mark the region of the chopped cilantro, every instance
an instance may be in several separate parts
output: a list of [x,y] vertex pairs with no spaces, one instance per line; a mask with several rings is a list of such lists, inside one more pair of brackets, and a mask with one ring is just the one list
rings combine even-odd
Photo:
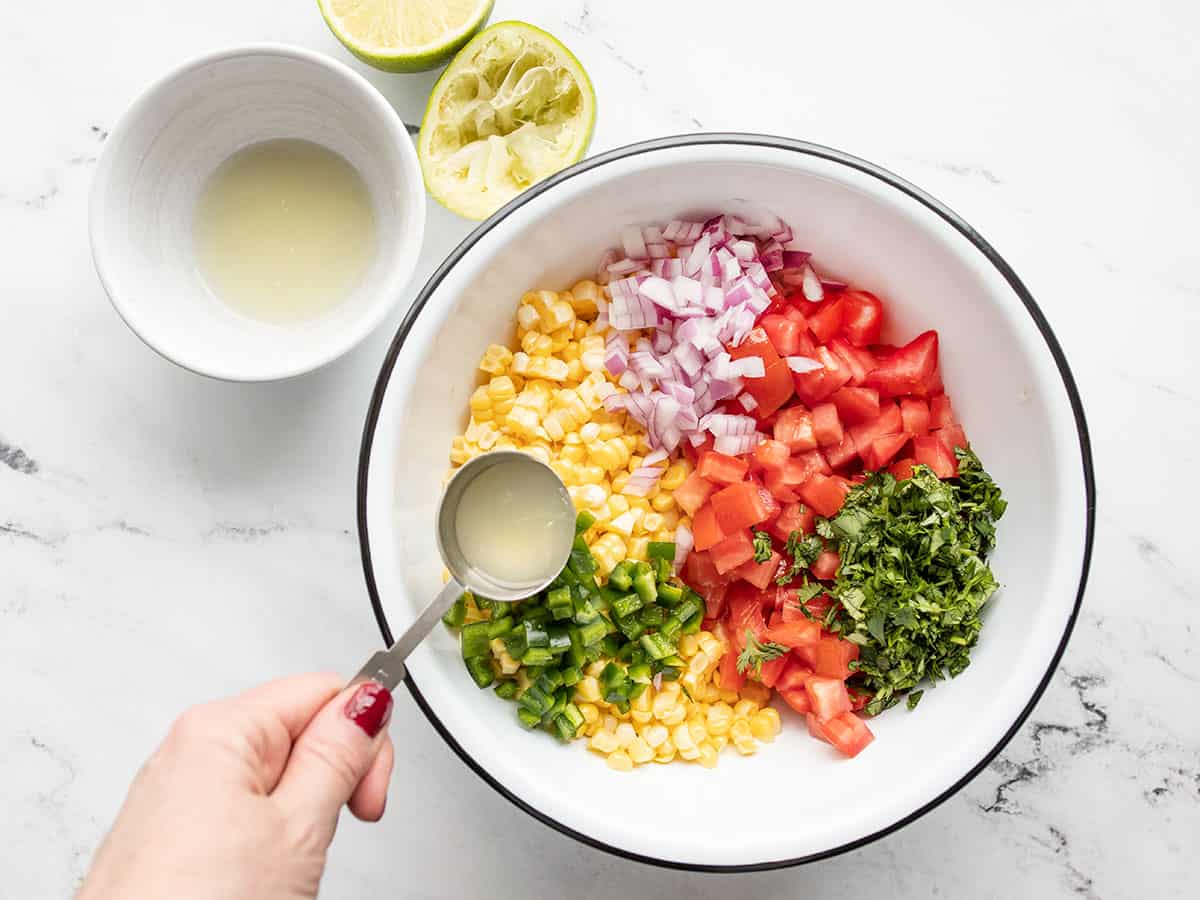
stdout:
[[785,552],[792,560],[790,566],[782,571],[776,580],[778,585],[785,585],[789,583],[802,572],[806,570],[813,564],[824,548],[824,544],[821,538],[816,535],[803,536],[798,530],[790,533],[786,543]]
[[744,673],[752,668],[756,676],[761,674],[761,667],[763,663],[783,656],[789,652],[789,648],[783,645],[771,641],[759,642],[751,629],[746,630],[746,647],[739,655],[736,662],[738,673]]
[[754,530],[753,534],[754,562],[761,563],[768,561],[771,557],[772,549],[771,537],[766,531]]
[[[926,678],[931,682],[958,675],[969,665],[969,651],[976,643],[981,625],[979,612],[999,586],[985,560],[995,545],[995,521],[1003,515],[1007,503],[972,451],[958,449],[959,478],[941,482],[926,466],[915,466],[912,478],[898,481],[886,472],[874,473],[848,494],[842,510],[828,522],[842,560],[832,595],[840,602],[831,606],[824,625],[860,646],[855,683],[874,695],[865,710],[872,715],[892,706]],[[919,703],[920,692],[909,693],[910,708]]]

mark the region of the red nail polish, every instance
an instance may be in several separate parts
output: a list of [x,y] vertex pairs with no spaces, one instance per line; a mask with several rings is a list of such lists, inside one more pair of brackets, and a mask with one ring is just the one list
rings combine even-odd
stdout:
[[357,725],[370,737],[374,738],[389,720],[393,705],[393,699],[389,691],[380,684],[373,682],[367,682],[360,685],[348,701],[344,709],[345,715]]

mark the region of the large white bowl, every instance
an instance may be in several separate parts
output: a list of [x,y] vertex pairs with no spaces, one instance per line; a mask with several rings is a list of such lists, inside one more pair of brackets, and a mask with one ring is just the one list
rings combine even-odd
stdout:
[[409,661],[409,688],[436,728],[466,763],[517,805],[567,834],[612,852],[667,866],[723,870],[789,865],[850,849],[916,818],[962,786],[993,758],[1030,712],[1062,653],[1081,602],[1093,535],[1093,486],[1090,452],[1081,404],[1061,349],[1028,291],[990,245],[944,206],[889,172],[834,150],[775,137],[718,134],[670,138],[618,149],[566,170],[504,207],[463,242],[431,278],[399,330],[376,385],[364,436],[359,476],[360,533],[367,584],[385,641],[400,632],[441,585],[432,521],[452,437],[463,429],[475,362],[488,343],[509,338],[516,303],[527,288],[562,288],[590,274],[623,225],[714,213],[734,196],[767,206],[790,222],[822,269],[887,297],[893,338],[939,329],[945,381],[976,448],[1010,500],[993,562],[1004,587],[986,611],[986,626],[967,672],[929,692],[915,714],[896,707],[871,723],[878,739],[856,760],[842,759],[807,735],[800,718],[785,710],[785,733],[750,759],[723,754],[717,771],[686,765],[649,766],[628,774],[614,773],[579,744],[565,749],[543,733],[520,730],[512,706],[472,686],[453,637],[439,629]]

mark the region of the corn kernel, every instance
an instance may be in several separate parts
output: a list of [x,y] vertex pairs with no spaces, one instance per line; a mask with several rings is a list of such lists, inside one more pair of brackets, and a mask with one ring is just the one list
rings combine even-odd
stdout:
[[647,763],[651,761],[655,754],[653,749],[640,737],[634,739],[626,749],[627,754],[635,765],[639,765]]
[[584,280],[575,284],[569,292],[565,292],[563,296],[572,307],[575,314],[582,317],[590,317],[596,314],[598,310],[598,301],[601,296],[601,288],[594,281]]
[[631,710],[630,715],[632,721],[640,725],[645,725],[654,720],[651,712],[644,710]]
[[559,457],[575,465],[583,464],[586,458],[586,449],[581,445],[567,445],[562,447],[559,453]]
[[588,744],[588,748],[599,753],[608,754],[617,750],[619,746],[616,736],[610,731],[602,729],[595,732],[590,739]]
[[602,660],[597,660],[588,664],[587,668],[585,670],[585,674],[597,679],[607,664]]
[[757,712],[759,708],[758,704],[747,698],[744,698],[737,701],[733,709],[735,718],[745,720]]
[[606,730],[613,732],[615,737],[615,732],[620,722],[610,713],[604,717],[604,726]]
[[733,721],[733,711],[729,704],[721,701],[710,706],[706,719],[706,725],[710,735],[723,735],[728,732]]
[[596,422],[588,422],[580,428],[578,435],[583,442],[590,444],[595,442],[598,438],[600,427]]
[[641,738],[652,748],[656,750],[669,738],[669,733],[667,727],[657,724],[647,726],[641,732]]
[[657,763],[665,764],[674,761],[677,751],[668,739],[656,749],[654,760]]
[[644,532],[656,532],[661,528],[662,518],[658,513],[650,512],[643,515],[641,521],[640,526]]
[[757,745],[751,737],[750,739],[738,740],[733,741],[734,746],[738,753],[742,755],[753,755],[757,750]]
[[682,752],[690,748],[695,748],[696,743],[686,723],[681,723],[674,727],[671,732],[671,739],[677,750]]
[[731,689],[721,688],[719,692],[720,700],[731,705],[737,703],[739,700],[739,696],[737,692]]
[[676,700],[673,694],[669,693],[664,690],[655,696],[652,705],[652,713],[655,718],[662,720],[673,710],[676,705]]
[[624,750],[637,736],[637,732],[633,725],[627,722],[624,722],[617,726],[615,733],[619,746]]
[[724,654],[724,648],[720,641],[707,632],[702,632],[697,636],[697,641],[700,647],[711,659],[719,661]]
[[[673,497],[670,493],[660,492],[651,499],[651,507],[658,513],[664,513],[671,510],[675,504]],[[662,518],[660,515],[658,528],[661,529],[662,525]]]
[[695,635],[688,634],[682,636],[679,641],[678,646],[679,655],[687,660],[694,656],[699,648],[699,642]]
[[575,687],[575,696],[586,703],[594,703],[602,698],[602,696],[598,680],[594,675],[589,674],[581,678]]
[[705,743],[699,746],[700,755],[697,761],[700,765],[710,769],[715,768],[718,763],[718,752],[710,743]]
[[687,476],[687,468],[683,463],[677,462],[668,467],[659,481],[659,485],[663,490],[672,491],[679,487],[683,482]]
[[578,703],[577,706],[586,724],[591,724],[599,721],[599,712],[598,708],[595,704],[585,702],[583,703]]
[[687,712],[685,705],[681,703],[677,703],[660,719],[664,724],[670,726],[676,726],[685,721]]
[[781,721],[778,711],[770,707],[765,707],[751,717],[749,721],[752,735],[760,741],[772,742],[781,730]]
[[624,772],[633,770],[633,762],[629,755],[619,750],[608,755],[607,760],[607,764],[611,769]]
[[729,734],[730,739],[735,743],[741,741],[753,739],[753,734],[748,720],[744,719],[736,719],[730,727]]
[[728,744],[729,739],[727,734],[722,734],[718,735],[710,735],[709,742],[719,754]]
[[693,741],[698,745],[707,739],[708,735],[707,730],[702,720],[694,719],[687,723],[689,733]]

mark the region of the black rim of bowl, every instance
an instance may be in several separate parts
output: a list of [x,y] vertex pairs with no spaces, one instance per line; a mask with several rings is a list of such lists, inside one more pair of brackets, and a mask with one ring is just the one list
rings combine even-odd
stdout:
[[947,790],[892,824],[856,840],[808,856],[738,865],[712,865],[685,863],[631,852],[585,835],[542,812],[508,790],[462,748],[431,708],[409,672],[406,683],[415,701],[442,738],[475,773],[517,807],[552,828],[587,845],[630,860],[673,869],[702,872],[733,873],[778,869],[825,859],[864,846],[911,823],[959,791],[998,755],[1027,719],[1049,683],[1065,650],[1081,606],[1091,560],[1095,518],[1095,483],[1090,441],[1080,395],[1062,349],[1041,309],[1011,267],[985,239],[953,211],[901,177],[864,160],[824,146],[782,137],[743,133],[712,133],[674,136],[627,145],[580,162],[525,191],[472,231],[447,257],[426,283],[403,319],[390,346],[374,388],[363,433],[358,470],[357,510],[361,557],[370,601],[385,644],[389,646],[394,639],[379,597],[373,571],[367,523],[367,488],[371,450],[382,403],[398,355],[415,321],[448,272],[486,234],[519,207],[564,181],[614,161],[667,148],[716,144],[765,147],[786,150],[835,162],[876,178],[923,204],[971,242],[995,267],[1019,297],[1040,332],[1056,364],[1073,411],[1079,441],[1086,498],[1086,531],[1082,564],[1073,609],[1053,658],[1028,702],[999,742]]

